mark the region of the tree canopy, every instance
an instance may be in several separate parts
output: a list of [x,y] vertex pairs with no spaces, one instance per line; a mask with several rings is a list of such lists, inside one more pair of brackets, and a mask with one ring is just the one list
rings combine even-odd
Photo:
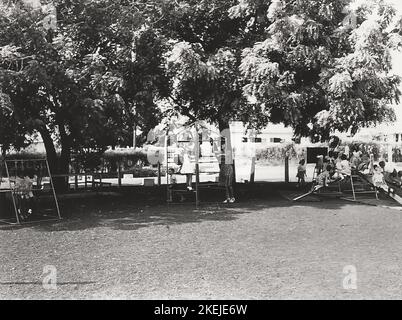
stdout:
[[169,74],[173,81],[171,97],[174,109],[194,120],[206,120],[217,125],[222,130],[228,127],[231,120],[241,120],[250,124],[262,126],[263,122],[262,114],[247,102],[247,97],[243,95],[243,83],[239,68],[241,61],[242,50],[261,38],[266,22],[263,18],[253,24],[249,24],[248,17],[232,17],[230,11],[237,1],[203,1],[177,1],[165,10],[162,17],[157,24],[162,34],[170,40],[171,48],[167,54],[167,63]]
[[137,126],[144,133],[139,142],[164,118],[181,114],[192,120],[202,120],[226,129],[232,120],[240,120],[254,128],[261,128],[271,122],[293,127],[296,135],[325,139],[335,130],[356,132],[359,128],[395,119],[390,103],[398,101],[400,78],[392,74],[391,50],[399,49],[402,44],[400,18],[393,7],[380,0],[361,1],[299,0],[174,0],[147,1],[109,0],[48,0],[46,10],[34,9],[17,1],[0,2],[0,145],[23,147],[35,133],[39,133],[44,141],[52,170],[66,173],[72,153],[87,150],[103,151],[109,146],[132,145],[132,129]]
[[145,17],[134,7],[130,7],[123,1],[80,1],[52,1],[57,10],[57,29],[50,29],[43,22],[48,13],[39,9],[35,10],[19,2],[3,4],[0,8],[0,39],[1,117],[7,117],[9,121],[2,123],[1,130],[6,131],[11,128],[10,134],[0,137],[5,145],[20,145],[27,135],[37,131],[42,137],[52,169],[58,172],[67,172],[72,150],[76,152],[84,149],[105,150],[107,146],[132,145],[132,131],[135,124],[145,131],[158,123],[159,111],[155,103],[156,97],[166,95],[168,84],[166,80],[162,59],[163,44],[150,28],[144,28]]
[[[400,36],[394,26],[396,12],[394,8],[381,0],[364,1],[347,1],[311,0],[286,1],[274,0],[265,12],[271,24],[266,30],[265,39],[244,50],[240,69],[247,83],[244,87],[245,94],[252,96],[256,99],[257,105],[269,115],[270,121],[277,123],[281,122],[294,128],[296,135],[306,136],[310,135],[327,140],[331,131],[337,130],[354,134],[359,128],[394,120],[394,113],[390,106],[395,101],[399,101],[399,77],[392,74],[390,50],[400,48]],[[241,16],[246,11],[258,10],[260,2],[251,0],[241,0],[237,7],[236,16]]]

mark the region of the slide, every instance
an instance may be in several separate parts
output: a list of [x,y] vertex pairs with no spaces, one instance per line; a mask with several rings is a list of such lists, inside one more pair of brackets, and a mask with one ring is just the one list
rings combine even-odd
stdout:
[[[397,202],[401,205],[402,205],[402,189],[388,184],[388,187],[392,188],[394,190],[394,194],[390,193],[388,193],[388,190],[384,187],[379,187],[378,189],[382,190],[385,193],[391,198]],[[368,182],[372,185],[373,185],[371,176],[369,176],[361,174],[362,177]]]

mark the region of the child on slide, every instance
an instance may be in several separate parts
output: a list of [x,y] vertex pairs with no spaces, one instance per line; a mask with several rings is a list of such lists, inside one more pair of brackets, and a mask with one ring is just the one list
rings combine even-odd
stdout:
[[389,195],[395,193],[394,189],[388,186],[385,180],[383,171],[382,167],[378,165],[374,165],[373,168],[374,169],[373,172],[372,181],[375,187],[378,188],[385,190]]
[[332,167],[331,165],[327,165],[324,169],[324,171],[320,173],[317,177],[317,184],[313,187],[313,191],[315,191],[324,187],[327,187],[331,181],[331,173]]

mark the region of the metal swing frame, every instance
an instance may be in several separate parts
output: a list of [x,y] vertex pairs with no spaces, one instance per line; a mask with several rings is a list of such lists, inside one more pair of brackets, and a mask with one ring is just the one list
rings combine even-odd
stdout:
[[[4,219],[0,219],[0,222],[11,225],[20,225],[37,223],[51,221],[61,220],[62,218],[60,213],[60,209],[52,177],[47,159],[35,159],[13,160],[3,160],[1,165],[4,165],[6,174],[8,179],[8,189],[0,190],[1,193],[10,193],[12,201],[12,206],[14,210],[15,218],[15,222],[13,222],[14,218]],[[20,217],[19,217],[17,204],[18,202],[16,198],[16,187],[12,185],[8,163],[13,162],[17,170],[17,163],[31,162],[33,163],[38,162],[42,162],[46,167],[46,171],[49,177],[50,186],[51,188],[57,214],[54,218],[44,219],[39,219],[32,221],[21,221]],[[0,178],[2,182],[2,175]]]

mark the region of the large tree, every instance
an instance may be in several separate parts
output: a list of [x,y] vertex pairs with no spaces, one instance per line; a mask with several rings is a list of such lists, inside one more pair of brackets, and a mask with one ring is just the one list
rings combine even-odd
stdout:
[[[172,92],[170,99],[173,109],[186,116],[191,120],[205,120],[218,126],[221,130],[228,129],[230,120],[242,120],[247,123],[258,124],[265,123],[261,113],[248,103],[242,91],[243,85],[239,69],[242,49],[253,44],[263,33],[266,21],[259,13],[254,12],[245,17],[232,18],[229,11],[237,2],[229,0],[224,1],[210,0],[178,0],[162,6],[158,18],[153,24],[169,41],[171,48],[167,54],[167,63],[172,81]],[[254,22],[249,24],[249,19],[254,16]]]
[[146,18],[133,3],[128,4],[124,1],[93,1],[78,0],[74,1],[53,1],[57,14],[57,29],[50,29],[43,23],[46,13],[41,10],[34,10],[18,2],[3,4],[0,9],[0,69],[2,100],[10,104],[1,103],[2,116],[9,118],[9,123],[17,123],[18,130],[28,133],[39,132],[45,145],[51,169],[55,173],[67,173],[72,151],[79,151],[85,148],[102,151],[108,146],[131,145],[132,129],[135,124],[139,124],[144,131],[158,123],[158,114],[155,102],[158,96],[166,95],[166,83],[162,60],[163,45],[151,29],[142,27]]
[[[293,127],[297,136],[311,136],[315,139],[327,139],[330,133],[337,130],[354,134],[359,128],[394,120],[394,113],[390,106],[394,100],[398,101],[400,78],[392,74],[392,66],[390,51],[400,46],[399,28],[393,28],[396,12],[394,8],[381,0],[362,1],[298,0],[274,0],[265,12],[271,24],[266,30],[265,39],[244,50],[241,71],[247,83],[244,87],[244,93],[255,98],[257,106],[268,116],[270,121]],[[245,15],[254,10],[261,10],[261,2],[253,0],[240,0],[236,12],[236,16]]]

